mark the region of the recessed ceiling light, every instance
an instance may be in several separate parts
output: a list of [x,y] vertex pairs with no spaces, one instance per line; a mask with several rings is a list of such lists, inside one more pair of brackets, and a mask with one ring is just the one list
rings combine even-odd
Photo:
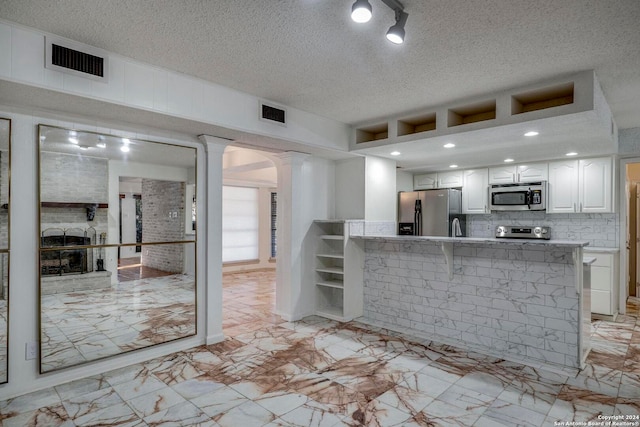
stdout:
[[505,164],[506,163],[509,163],[514,161],[514,159],[510,158],[506,158],[508,159],[504,159]]
[[394,151],[390,153],[390,155],[395,156],[399,156],[401,153],[398,151]]
[[535,131],[529,131],[524,134],[524,136],[530,137],[539,135],[539,132]]
[[579,154],[576,152],[569,152],[565,154],[567,155],[565,156],[575,156]]
[[98,143],[97,142],[96,147],[101,148],[106,148],[106,143]]
[[442,146],[445,148],[451,148],[455,147],[455,144],[451,143],[448,143]]
[[122,152],[126,152],[125,153],[130,151],[130,150],[129,146],[126,145],[122,145],[120,148]]
[[459,166],[457,164],[453,164],[448,166],[451,168],[456,168]]
[[68,140],[70,143],[75,144],[77,145],[79,142],[77,138],[75,137],[69,137]]
[[69,134],[72,138],[73,137],[77,136],[77,132],[73,130],[71,130],[70,132],[69,130]]
[[122,142],[125,144],[129,144],[131,141],[127,138],[122,138]]

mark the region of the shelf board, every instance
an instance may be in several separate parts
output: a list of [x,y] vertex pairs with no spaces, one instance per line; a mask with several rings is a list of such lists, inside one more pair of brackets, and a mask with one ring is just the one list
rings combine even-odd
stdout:
[[341,321],[345,321],[344,315],[343,313],[343,309],[338,307],[324,307],[316,309],[316,315],[322,316],[334,320]]
[[322,235],[321,238],[327,240],[344,240],[344,236],[342,235]]
[[315,255],[318,257],[328,258],[335,259],[344,259],[344,255],[342,254],[319,254],[321,253]]
[[326,273],[339,274],[343,275],[344,273],[343,269],[342,268],[330,267],[319,267],[321,268],[316,268],[316,272],[322,272]]
[[316,282],[316,285],[319,286],[334,288],[339,289],[344,289],[344,285],[342,281],[334,280],[326,280],[322,281]]

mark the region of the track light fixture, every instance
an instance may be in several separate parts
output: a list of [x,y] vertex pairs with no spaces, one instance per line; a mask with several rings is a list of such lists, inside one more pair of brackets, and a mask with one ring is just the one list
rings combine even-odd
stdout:
[[[407,21],[408,15],[404,10],[404,6],[397,0],[380,0],[395,12],[395,24],[390,27],[386,35],[388,40],[395,44],[401,44],[404,42],[405,32],[404,27]],[[352,11],[351,16],[352,20],[358,23],[364,23],[370,20],[372,16],[372,8],[368,1],[369,0],[356,0],[352,7]]]
[[352,7],[352,11],[351,16],[352,20],[358,23],[366,23],[371,19],[372,15],[372,8],[368,1],[369,0],[356,0]]

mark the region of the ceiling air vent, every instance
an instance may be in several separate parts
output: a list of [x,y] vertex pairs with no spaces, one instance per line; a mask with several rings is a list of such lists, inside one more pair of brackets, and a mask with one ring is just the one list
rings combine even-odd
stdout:
[[275,123],[286,127],[286,110],[269,105],[265,104],[261,102],[260,105],[261,113],[260,117],[262,121],[263,120]]
[[46,60],[45,67],[51,69],[104,82],[107,82],[108,58],[106,52],[96,48],[62,39],[51,37],[46,37]]

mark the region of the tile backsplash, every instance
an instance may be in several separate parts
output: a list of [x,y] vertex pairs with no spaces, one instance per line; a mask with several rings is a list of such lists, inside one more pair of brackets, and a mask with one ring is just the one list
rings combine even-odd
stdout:
[[619,217],[618,213],[600,214],[588,214],[584,213],[566,214],[548,214],[544,212],[502,212],[483,215],[467,215],[467,232],[470,237],[494,237],[495,229],[497,225],[539,225],[551,227],[552,239],[584,240],[589,242],[592,247],[618,248],[619,244]]

